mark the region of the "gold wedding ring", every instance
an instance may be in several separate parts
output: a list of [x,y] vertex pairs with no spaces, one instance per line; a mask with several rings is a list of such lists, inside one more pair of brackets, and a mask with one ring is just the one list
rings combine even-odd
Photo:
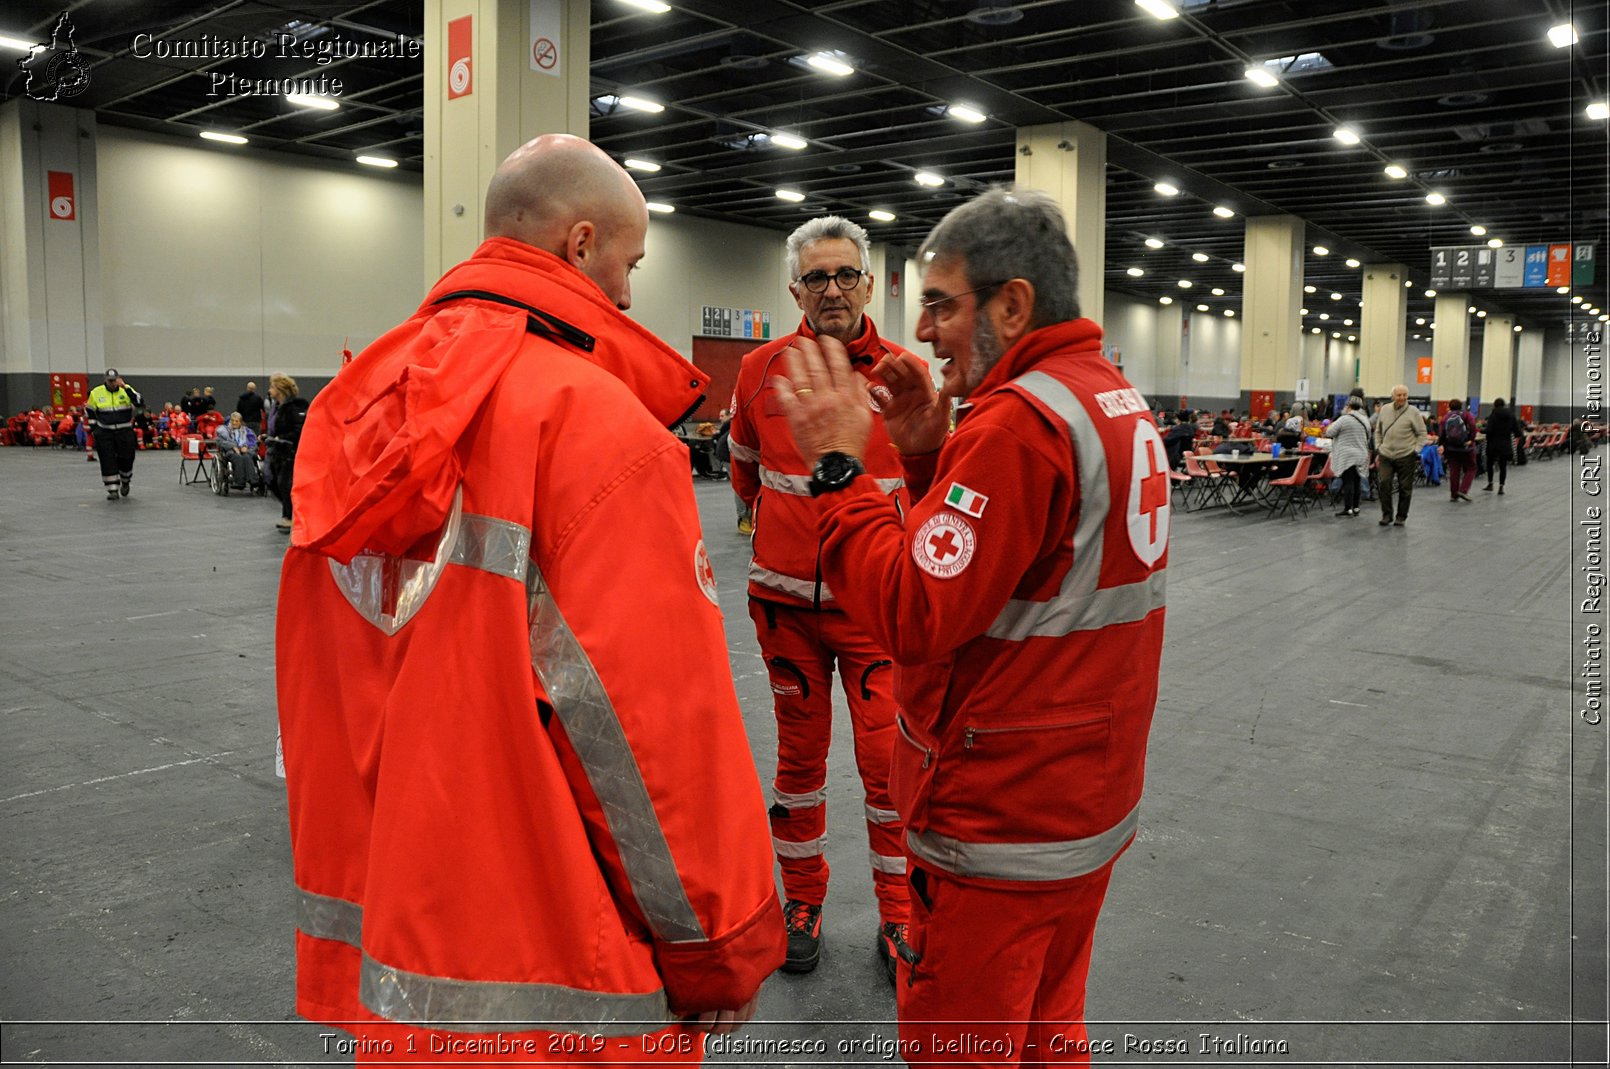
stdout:
[[795,394],[798,396],[814,392],[812,388],[805,388],[796,389]]

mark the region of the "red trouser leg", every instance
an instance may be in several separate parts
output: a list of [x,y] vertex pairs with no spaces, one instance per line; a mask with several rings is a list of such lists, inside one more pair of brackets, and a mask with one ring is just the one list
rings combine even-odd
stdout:
[[770,812],[772,836],[781,867],[785,897],[819,905],[824,901],[830,872],[824,853],[826,836],[826,765],[831,742],[831,654],[819,641],[815,618],[820,614],[752,599],[749,604],[773,692],[778,734],[778,759]]
[[837,666],[852,722],[855,756],[865,795],[865,815],[875,893],[882,922],[905,923],[908,918],[907,864],[903,842],[903,826],[888,793],[897,707],[893,692],[892,663],[889,657],[842,612],[821,613],[819,622],[823,643],[837,656]]
[[1084,1021],[1085,988],[1096,921],[1110,880],[1112,862],[1076,881],[1045,890],[1013,890],[965,882],[913,863],[909,943],[921,958],[915,967],[902,962],[896,988],[902,1053],[912,1069],[945,1065],[1017,1066],[1046,1063],[1089,1064],[1088,1039]]

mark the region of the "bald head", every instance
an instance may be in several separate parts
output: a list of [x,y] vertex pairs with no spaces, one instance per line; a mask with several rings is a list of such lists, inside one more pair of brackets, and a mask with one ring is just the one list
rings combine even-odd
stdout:
[[486,198],[485,236],[517,240],[561,257],[593,280],[611,301],[624,310],[630,305],[629,273],[643,256],[648,219],[644,198],[626,172],[603,151],[582,138],[566,134],[548,134],[527,142],[502,162],[489,185]]

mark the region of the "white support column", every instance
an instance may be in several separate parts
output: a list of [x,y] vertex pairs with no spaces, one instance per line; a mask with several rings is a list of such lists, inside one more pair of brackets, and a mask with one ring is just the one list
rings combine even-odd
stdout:
[[1430,388],[1433,397],[1445,399],[1469,396],[1469,295],[1462,293],[1439,293],[1435,300],[1433,342],[1433,381]]
[[1240,385],[1243,395],[1256,390],[1293,391],[1298,377],[1299,353],[1302,325],[1304,230],[1303,220],[1290,216],[1249,217],[1246,221],[1242,302],[1242,325],[1240,363]]
[[[589,131],[590,0],[426,0],[425,58],[424,275],[427,289],[450,267],[467,257],[482,241],[484,194],[497,164],[518,146],[543,133],[572,133],[586,138]],[[470,55],[455,84],[449,53],[461,33],[468,39]]]
[[1362,322],[1359,332],[1359,378],[1367,396],[1385,396],[1400,382],[1406,357],[1405,319],[1407,308],[1407,296],[1404,282],[1408,272],[1403,264],[1387,263],[1365,265],[1363,269]]
[[1516,382],[1512,401],[1518,409],[1521,404],[1539,405],[1541,401],[1542,368],[1545,333],[1540,327],[1522,330],[1517,336],[1516,369]]
[[1516,336],[1514,331],[1515,321],[1512,315],[1499,316],[1489,313],[1485,320],[1483,339],[1482,368],[1480,391],[1478,395],[1482,411],[1490,410],[1492,399],[1497,397],[1512,398],[1514,390],[1514,351]]
[[1104,308],[1106,165],[1106,133],[1078,121],[1022,128],[1017,131],[1016,184],[1050,193],[1061,206],[1078,259],[1077,294],[1081,315],[1102,324]]

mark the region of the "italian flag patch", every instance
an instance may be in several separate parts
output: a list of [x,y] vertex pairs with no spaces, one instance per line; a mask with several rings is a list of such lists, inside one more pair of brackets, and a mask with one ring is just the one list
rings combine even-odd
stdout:
[[989,498],[958,483],[952,483],[945,497],[945,504],[950,507],[973,518],[980,518]]

